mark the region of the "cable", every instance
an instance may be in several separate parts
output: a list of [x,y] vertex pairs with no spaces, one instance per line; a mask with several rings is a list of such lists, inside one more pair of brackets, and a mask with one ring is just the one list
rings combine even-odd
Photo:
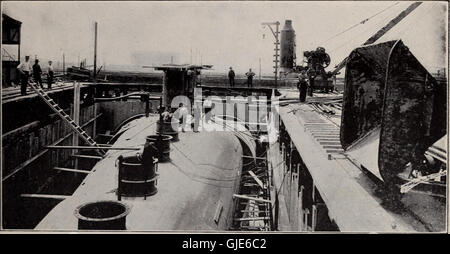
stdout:
[[[201,176],[194,174],[190,174],[193,176],[207,180],[223,182],[230,181],[234,181],[240,178],[241,177],[235,177],[222,179],[210,178]],[[196,167],[199,165],[193,161],[185,154],[178,148],[174,145],[172,143],[172,145],[182,156],[188,160]],[[221,168],[219,168],[212,166],[214,168],[219,169]],[[236,168],[232,169],[235,170],[236,170]]]
[[[359,37],[366,34],[372,27],[368,27],[368,28],[359,33],[355,36],[352,37],[348,40],[336,47],[335,47],[330,50],[331,52],[335,52],[344,47],[345,46],[349,46],[349,43],[355,41]],[[376,23],[374,26],[377,27],[381,24],[383,24],[389,19],[393,19],[388,15],[383,19]],[[353,46],[352,48],[354,48]]]
[[365,23],[374,17],[382,13],[392,7],[398,4],[400,2],[396,2],[396,3],[388,7],[373,15],[368,18],[365,19],[361,21],[360,22],[353,25],[341,32],[334,35],[322,42],[322,44],[323,44],[331,40],[340,35],[345,33],[358,26],[361,25],[365,24]]
[[210,183],[202,181],[198,179],[196,179],[192,177],[187,173],[182,170],[178,165],[171,161],[172,162],[168,162],[171,164],[183,174],[187,177],[194,181],[198,182],[212,186],[218,187],[221,188],[230,188],[233,186],[223,186]]

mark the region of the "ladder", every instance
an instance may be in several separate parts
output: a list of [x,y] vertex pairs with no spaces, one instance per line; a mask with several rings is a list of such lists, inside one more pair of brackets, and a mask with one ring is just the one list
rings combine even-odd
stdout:
[[37,84],[33,83],[29,83],[31,87],[46,103],[55,112],[65,121],[66,121],[73,130],[87,143],[91,146],[94,146],[99,148],[100,149],[96,150],[99,155],[103,156],[106,154],[105,153],[97,143],[76,123],[75,122],[54,100],[50,98],[46,92],[40,88]]

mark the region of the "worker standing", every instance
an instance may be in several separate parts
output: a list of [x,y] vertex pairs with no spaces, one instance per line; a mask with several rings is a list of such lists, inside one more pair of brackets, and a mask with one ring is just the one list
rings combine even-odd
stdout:
[[52,61],[48,61],[48,66],[49,64],[48,68],[47,77],[48,89],[50,90],[52,85],[54,76],[54,72],[52,64]]
[[300,102],[305,102],[306,98],[307,90],[308,86],[307,82],[308,78],[305,71],[302,71],[299,75],[298,90],[299,88],[299,96]]
[[233,67],[228,68],[230,69],[228,73],[229,83],[230,83],[230,87],[234,87],[235,83],[234,79],[235,77],[235,73],[233,69],[231,68]]
[[205,123],[209,123],[209,122],[212,118],[213,111],[212,113],[212,111],[214,107],[214,103],[209,99],[207,98],[204,100],[203,107],[205,111]]
[[161,109],[163,112],[161,114],[162,117],[164,122],[171,122],[172,117],[173,113],[172,115],[170,106],[166,109],[168,110]]
[[20,74],[21,82],[21,95],[26,95],[26,91],[31,68],[30,63],[30,58],[29,56],[25,56],[25,61],[20,63],[17,67],[18,70]]
[[315,75],[313,71],[312,73],[310,73],[308,81],[309,81],[308,91],[308,95],[311,97],[313,96],[314,86]]
[[183,103],[180,103],[178,108],[176,112],[175,113],[177,119],[179,119],[182,130],[182,132],[185,132],[185,128],[187,119],[188,111],[186,107],[185,107]]
[[253,70],[250,68],[248,72],[245,74],[247,77],[247,84],[250,89],[252,86],[253,76],[255,76],[255,73],[251,71]]
[[[152,166],[154,159],[159,157],[159,151],[154,141],[151,141],[147,140],[144,146],[142,154],[141,154],[137,157],[142,161],[144,166],[147,167],[152,167]],[[153,177],[153,174],[152,176],[149,177]]]
[[201,102],[199,103],[194,103],[194,118],[193,131],[195,132],[199,132],[199,128],[200,122],[202,111],[202,107]]
[[40,84],[38,85],[43,89],[42,81],[41,77],[42,73],[42,70],[39,64],[39,60],[37,59],[35,59],[35,63],[32,68],[33,68],[33,77],[36,84]]
[[188,86],[189,87],[187,87],[185,92],[188,93],[192,91],[195,86],[195,77],[194,79],[195,74],[195,70],[190,70],[192,69],[188,70],[186,76],[187,76]]

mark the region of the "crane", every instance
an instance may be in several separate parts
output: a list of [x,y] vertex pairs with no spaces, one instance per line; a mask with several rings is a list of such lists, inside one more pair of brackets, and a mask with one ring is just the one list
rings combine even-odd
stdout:
[[[372,44],[375,42],[390,30],[402,20],[419,6],[423,3],[421,2],[414,2],[388,23],[362,44],[363,46],[366,45]],[[336,65],[334,70],[330,74],[335,75],[346,65],[348,59],[346,56],[346,58],[342,60],[339,64]]]

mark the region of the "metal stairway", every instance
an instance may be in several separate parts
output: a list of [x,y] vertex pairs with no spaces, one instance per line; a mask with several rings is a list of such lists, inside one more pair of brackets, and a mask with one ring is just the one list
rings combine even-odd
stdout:
[[98,148],[98,150],[96,150],[99,155],[103,156],[106,154],[105,153],[101,148],[76,122],[66,113],[64,111],[54,100],[49,97],[47,93],[36,84],[34,83],[28,83],[31,87],[46,103],[55,112],[65,121],[69,124],[69,125],[85,142],[91,146],[99,147]]

